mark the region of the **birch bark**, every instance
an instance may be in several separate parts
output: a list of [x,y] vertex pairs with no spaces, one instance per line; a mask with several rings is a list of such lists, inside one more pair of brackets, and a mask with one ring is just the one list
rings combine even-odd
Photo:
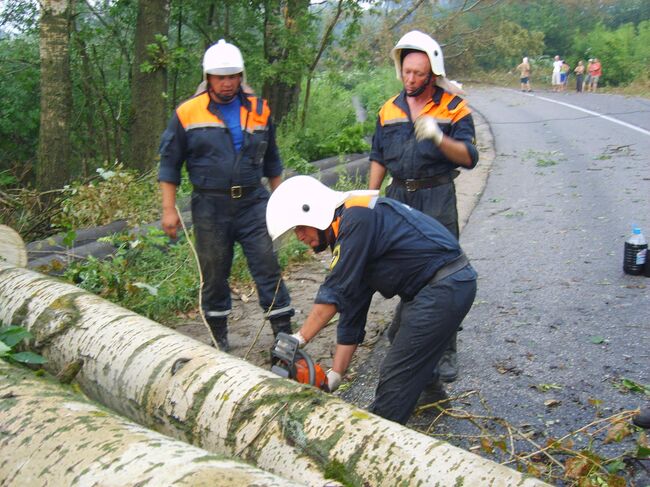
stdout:
[[213,485],[239,487],[243,485],[276,486],[299,485],[243,463],[221,458],[206,451],[144,428],[90,402],[50,381],[38,378],[29,370],[10,365],[0,360],[0,403],[2,436],[0,434],[0,485],[65,485],[119,487],[131,485],[173,486],[188,486]]
[[312,485],[324,485],[327,476],[358,485],[382,486],[407,485],[441,485],[539,486],[546,484],[479,456],[373,415],[313,388],[280,378],[267,371],[205,345],[70,285],[40,274],[0,263],[0,321],[28,328],[35,337],[30,346],[48,359],[50,371],[56,373],[71,361],[84,360],[77,380],[83,391],[92,398],[142,424],[210,451],[252,462],[262,469]]

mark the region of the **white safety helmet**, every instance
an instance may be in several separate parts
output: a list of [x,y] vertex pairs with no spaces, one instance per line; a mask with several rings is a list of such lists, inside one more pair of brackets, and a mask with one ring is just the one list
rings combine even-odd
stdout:
[[204,55],[203,62],[203,69],[204,79],[206,79],[208,74],[221,75],[228,75],[242,73],[242,81],[245,81],[245,76],[244,61],[240,51],[235,45],[226,42],[224,39],[220,39],[218,42],[207,49]]
[[378,195],[378,190],[367,190],[343,192],[332,190],[313,177],[300,175],[292,177],[283,182],[272,194],[268,202],[266,213],[267,228],[272,240],[276,240],[297,226],[307,226],[322,230],[328,229],[334,218],[335,210],[339,207],[351,196],[370,195]]
[[428,55],[433,74],[444,77],[446,76],[445,72],[442,49],[436,41],[428,35],[420,31],[415,30],[409,32],[402,36],[395,46],[391,51],[391,56],[395,65],[397,79],[401,80],[401,64],[402,60],[401,58],[402,50],[407,49],[421,51]]

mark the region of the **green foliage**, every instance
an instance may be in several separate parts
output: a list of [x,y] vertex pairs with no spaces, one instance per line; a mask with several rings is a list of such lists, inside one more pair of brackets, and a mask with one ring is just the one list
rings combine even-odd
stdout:
[[0,99],[3,100],[0,115],[0,172],[10,171],[14,177],[24,172],[25,168],[33,163],[36,155],[40,114],[39,83],[40,84],[38,38],[34,35],[26,35],[18,38],[0,37]]
[[307,261],[311,259],[310,248],[306,245],[297,239],[297,237],[292,233],[278,252],[278,260],[282,269],[286,268],[293,264]]
[[[287,118],[278,130],[278,143],[286,165],[303,174],[313,173],[313,167],[306,162],[336,155],[367,152],[370,148],[369,140],[375,129],[375,118],[379,109],[388,98],[397,94],[402,89],[401,82],[396,79],[393,67],[384,66],[372,70],[368,73],[358,70],[341,72],[334,70],[312,81],[312,93],[305,128],[301,129],[297,121],[292,117]],[[357,123],[352,101],[352,96],[357,96],[367,112],[368,121],[362,123]]]
[[617,386],[621,391],[626,392],[634,392],[644,394],[650,396],[650,386],[639,383],[627,378],[622,378],[620,384],[617,384]]
[[119,235],[106,239],[118,247],[116,252],[106,260],[99,260],[93,257],[73,263],[66,269],[63,277],[84,289],[157,321],[170,321],[175,313],[187,311],[196,305],[199,282],[192,255],[183,236],[176,245],[167,246],[168,239],[162,231],[150,227],[146,234],[138,236]]
[[56,210],[54,207],[48,208],[45,207],[39,192],[31,188],[17,187],[13,187],[15,177],[7,172],[3,172],[2,176],[8,184],[6,186],[0,185],[0,191],[2,195],[3,202],[0,206],[0,223],[11,227],[17,231],[27,241],[52,233],[49,225],[49,215]]
[[[447,64],[473,71],[478,67],[483,71],[501,70],[505,68],[512,71],[525,55],[531,60],[533,87],[549,83],[552,57],[557,54],[567,61],[572,68],[581,60],[596,57],[603,63],[603,76],[600,84],[614,86],[636,83],[640,88],[633,93],[647,92],[647,67],[650,55],[650,38],[648,32],[648,4],[637,0],[626,0],[611,3],[544,0],[538,1],[514,1],[500,2],[496,8],[472,13],[460,19],[459,26],[464,24],[475,33],[454,39],[454,44],[459,44],[465,48],[459,57]],[[497,74],[490,76],[494,82],[503,82]],[[516,73],[507,83],[517,84]]]
[[140,66],[141,72],[150,73],[167,68],[171,63],[171,52],[169,48],[169,42],[167,36],[156,34],[155,37],[155,42],[147,45],[147,55],[149,59]]
[[33,364],[41,364],[46,363],[46,359],[35,353],[27,351],[20,352],[15,351],[15,347],[23,341],[32,337],[31,333],[23,328],[18,326],[0,326],[0,358],[12,363]]
[[574,40],[574,52],[577,59],[599,58],[603,67],[603,75],[599,84],[615,86],[632,82],[636,78],[647,75],[647,67],[650,62],[650,20],[646,20],[635,26],[631,23],[622,25],[615,30],[611,30],[600,24],[587,34],[582,35],[578,34]]
[[368,120],[374,124],[376,115],[383,104],[392,96],[396,95],[401,91],[402,87],[401,81],[396,78],[395,71],[393,64],[375,68],[367,72],[354,71],[352,74],[356,83],[352,89],[353,93],[359,96],[363,106],[365,107],[368,113]]
[[356,124],[355,115],[351,102],[351,94],[337,78],[324,77],[313,80],[312,93],[305,128],[301,129],[297,120],[293,117],[287,117],[278,130],[278,143],[286,165],[300,172],[307,172],[310,168],[305,166],[306,161],[313,161],[339,154],[364,152],[370,149],[365,137],[374,131],[374,124]]
[[340,165],[337,168],[338,178],[336,183],[333,189],[340,191],[349,191],[354,190],[367,189],[368,185],[367,177],[362,177],[358,174],[348,175],[347,171],[344,166]]
[[477,51],[477,57],[478,65],[485,68],[503,68],[510,69],[522,62],[522,57],[526,56],[531,59],[541,54],[544,48],[544,33],[535,30],[531,31],[522,27],[514,21],[505,20],[495,26],[495,31],[491,40],[490,49],[482,49]]
[[18,181],[16,177],[12,174],[11,174],[9,170],[3,170],[5,171],[0,171],[0,188],[7,187],[15,185]]
[[[64,278],[86,290],[161,323],[173,324],[179,313],[184,313],[197,308],[200,284],[199,275],[193,254],[183,234],[175,245],[168,245],[168,239],[163,232],[154,228],[149,228],[147,233],[138,237],[121,234],[103,240],[118,246],[116,252],[109,259],[101,260],[92,257],[72,263],[65,271]],[[307,247],[294,237],[280,250],[278,258],[282,268],[308,258]],[[241,246],[236,245],[230,281],[234,284],[248,284],[252,281]]]
[[61,201],[61,213],[53,219],[53,225],[66,229],[71,229],[103,225],[118,220],[127,220],[131,225],[150,222],[158,218],[159,212],[159,206],[158,187],[153,173],[149,174],[143,178],[139,178],[135,172],[124,169],[120,164],[111,169],[97,169],[100,179],[86,183],[77,182],[65,188],[64,195]]
[[589,8],[577,8],[566,3],[553,0],[510,2],[499,9],[499,14],[506,20],[512,20],[528,31],[535,31],[544,33],[545,48],[545,54],[552,56],[558,53],[562,55],[567,52],[571,44],[572,29],[568,28],[567,22],[569,18],[576,23],[584,19],[585,13],[589,12]]

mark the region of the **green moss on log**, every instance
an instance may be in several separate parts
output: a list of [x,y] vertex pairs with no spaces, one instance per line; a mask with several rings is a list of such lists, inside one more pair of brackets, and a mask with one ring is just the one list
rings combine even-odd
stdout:
[[75,302],[76,298],[85,294],[80,292],[67,294],[56,299],[37,317],[33,325],[30,329],[35,338],[33,350],[38,352],[51,343],[53,339],[69,330],[72,327],[77,326],[81,317],[81,313]]
[[[269,413],[269,420],[281,407],[286,409],[273,420],[280,422],[282,431],[287,442],[295,447],[308,457],[318,466],[325,476],[350,486],[363,485],[363,479],[355,473],[356,464],[363,453],[361,450],[355,452],[345,464],[329,458],[332,449],[345,433],[341,428],[328,437],[316,440],[307,438],[305,431],[305,423],[316,407],[321,407],[334,400],[313,387],[292,382],[279,378],[270,378],[252,388],[242,399],[230,423],[225,443],[234,448],[236,444],[236,436],[243,423],[247,421],[254,412],[265,406],[274,406]],[[263,449],[263,440],[259,439],[256,447],[249,445],[247,457],[256,458],[255,450]],[[257,399],[251,400],[250,396],[262,388],[272,389]],[[357,420],[370,417],[363,413],[359,413]]]
[[215,383],[225,374],[221,373],[218,373],[213,376],[205,383],[203,385],[200,390],[195,393],[192,400],[192,404],[184,420],[178,418],[173,416],[168,416],[168,421],[185,434],[188,442],[194,445],[195,437],[194,429],[196,425],[196,419],[204,404],[207,397],[214,387]]

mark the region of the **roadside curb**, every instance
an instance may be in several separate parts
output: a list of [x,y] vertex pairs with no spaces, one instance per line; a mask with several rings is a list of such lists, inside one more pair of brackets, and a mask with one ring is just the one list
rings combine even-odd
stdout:
[[472,113],[474,120],[476,131],[476,141],[479,152],[479,162],[473,170],[461,169],[461,173],[455,181],[457,198],[457,205],[459,221],[459,226],[461,234],[473,211],[480,199],[486,186],[493,162],[496,156],[494,140],[491,128],[485,117],[472,107]]

